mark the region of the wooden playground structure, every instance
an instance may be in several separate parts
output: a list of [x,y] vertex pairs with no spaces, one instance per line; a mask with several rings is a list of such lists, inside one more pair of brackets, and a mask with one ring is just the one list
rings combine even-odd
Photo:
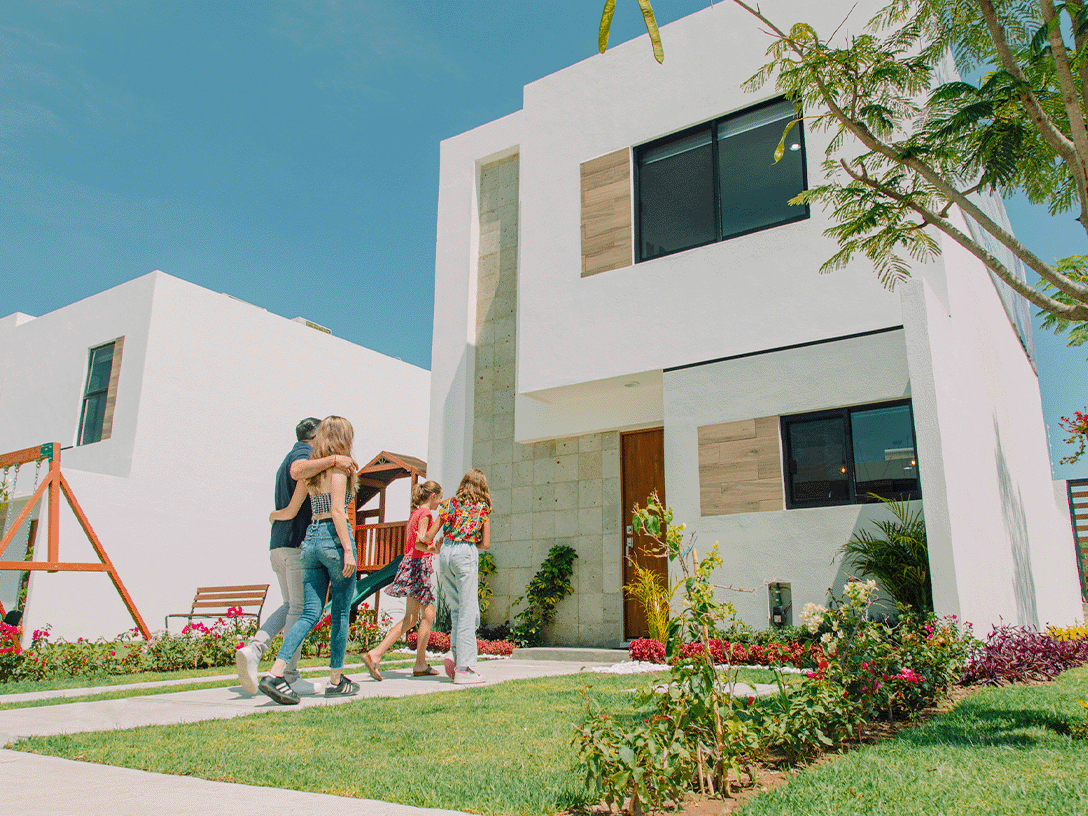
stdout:
[[[7,504],[13,501],[20,467],[31,463],[35,464],[35,491],[0,539],[0,558],[48,490],[46,502],[47,550],[46,560],[0,560],[0,570],[62,572],[104,572],[108,574],[141,634],[146,639],[150,638],[150,632],[62,473],[60,467],[61,446],[57,443],[48,443],[0,455],[0,459]],[[62,493],[100,560],[99,562],[75,562],[61,561],[59,551],[59,514]],[[37,519],[30,523],[28,552],[32,552],[37,529]],[[41,466],[48,459],[48,469],[44,479],[39,479]],[[9,488],[8,471],[15,467],[15,479]],[[0,615],[4,611],[0,604]]]
[[[0,455],[1,487],[0,503],[11,507],[21,467],[35,464],[34,490],[16,517],[0,529],[0,559],[44,497],[47,534],[46,560],[0,560],[0,570],[25,572],[29,571],[62,572],[107,572],[143,638],[151,638],[149,630],[61,471],[59,443],[49,443]],[[392,482],[402,478],[410,478],[412,489],[426,476],[426,463],[414,457],[382,451],[359,470],[359,487],[349,520],[354,531],[357,553],[358,575],[371,575],[383,569],[404,553],[407,520],[386,522],[386,490]],[[98,557],[98,562],[62,561],[59,550],[59,512],[62,493]],[[38,519],[31,519],[28,526],[28,559],[33,551],[38,527]],[[376,496],[380,497],[377,508],[363,509]],[[43,479],[40,472],[47,461],[48,466]],[[375,593],[374,612],[378,607],[378,594]],[[13,468],[14,479],[9,485],[9,473]],[[0,602],[0,619],[6,611]]]

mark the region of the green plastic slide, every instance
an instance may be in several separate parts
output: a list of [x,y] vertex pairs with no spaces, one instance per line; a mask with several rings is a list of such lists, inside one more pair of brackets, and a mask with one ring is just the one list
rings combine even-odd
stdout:
[[[354,595],[350,605],[353,612],[362,601],[389,585],[394,579],[404,556],[400,555],[395,558],[387,565],[374,573],[370,573],[361,578],[357,578]],[[328,613],[331,609],[331,600],[325,607],[324,611]]]

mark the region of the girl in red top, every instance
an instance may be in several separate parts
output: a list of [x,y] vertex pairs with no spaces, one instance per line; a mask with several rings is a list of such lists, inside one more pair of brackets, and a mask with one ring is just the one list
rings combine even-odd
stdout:
[[384,653],[419,621],[417,655],[412,676],[438,675],[437,671],[427,663],[426,650],[430,631],[435,619],[435,597],[432,585],[433,574],[432,555],[440,550],[438,545],[420,541],[421,536],[427,532],[442,496],[442,489],[437,482],[427,481],[413,488],[412,511],[406,530],[406,551],[394,580],[385,592],[392,597],[407,597],[405,616],[393,626],[379,645],[365,654],[363,658],[369,672],[375,680],[383,680],[377,669]]

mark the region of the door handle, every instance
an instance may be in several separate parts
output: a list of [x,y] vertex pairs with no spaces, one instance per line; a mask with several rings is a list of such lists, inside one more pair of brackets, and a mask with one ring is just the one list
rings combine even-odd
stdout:
[[634,546],[634,533],[632,525],[627,525],[625,531],[625,555],[629,558],[631,557]]

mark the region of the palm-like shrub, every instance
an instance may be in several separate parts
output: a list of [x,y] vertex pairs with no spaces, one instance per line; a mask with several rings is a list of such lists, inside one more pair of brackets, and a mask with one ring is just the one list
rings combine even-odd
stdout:
[[632,561],[636,576],[631,583],[622,588],[638,601],[645,614],[650,638],[663,643],[667,640],[668,627],[671,616],[671,602],[676,589],[675,585],[670,587],[667,577],[663,577],[652,570],[643,567]]
[[880,498],[891,511],[893,518],[874,522],[876,531],[859,531],[840,550],[840,554],[849,559],[860,574],[877,579],[897,603],[908,605],[919,614],[933,610],[932,590],[925,523],[921,509],[911,511],[907,503]]

